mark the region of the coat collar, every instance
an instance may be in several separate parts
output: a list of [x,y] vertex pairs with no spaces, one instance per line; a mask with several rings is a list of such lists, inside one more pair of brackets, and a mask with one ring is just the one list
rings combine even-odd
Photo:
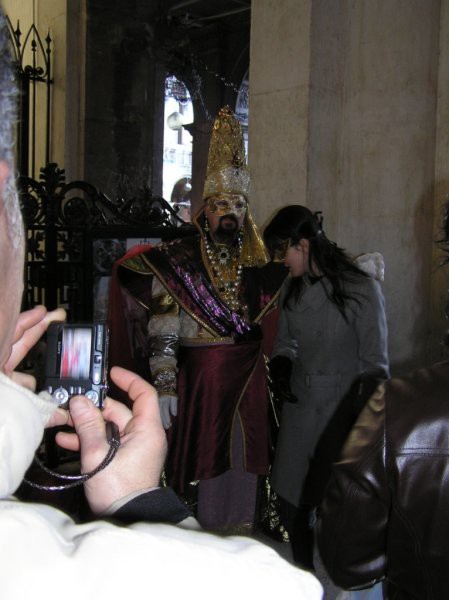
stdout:
[[330,284],[326,277],[324,277],[312,285],[306,283],[297,306],[297,310],[300,312],[311,309],[316,311],[320,310],[327,299],[326,290],[330,292]]

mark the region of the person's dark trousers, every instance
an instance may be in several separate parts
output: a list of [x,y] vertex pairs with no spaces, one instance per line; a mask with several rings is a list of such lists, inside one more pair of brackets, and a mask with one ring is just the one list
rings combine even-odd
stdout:
[[303,568],[310,570],[314,570],[313,556],[314,548],[314,531],[311,523],[312,515],[312,507],[305,505],[300,505],[297,510],[291,537],[291,542],[294,561]]
[[279,496],[279,509],[281,521],[289,534],[293,557],[294,562],[299,566],[307,570],[314,570],[313,558],[314,544],[314,534],[311,522],[312,508],[302,504],[298,508]]

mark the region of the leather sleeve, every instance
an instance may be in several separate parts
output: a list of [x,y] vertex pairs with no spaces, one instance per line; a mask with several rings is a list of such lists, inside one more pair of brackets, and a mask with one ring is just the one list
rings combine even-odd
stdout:
[[390,508],[390,497],[385,466],[385,409],[384,386],[381,385],[365,407],[351,432],[344,447],[339,461],[334,465],[332,478],[327,488],[323,502],[318,512],[317,539],[323,563],[332,580],[344,589],[354,589],[366,587],[385,577],[387,521]]

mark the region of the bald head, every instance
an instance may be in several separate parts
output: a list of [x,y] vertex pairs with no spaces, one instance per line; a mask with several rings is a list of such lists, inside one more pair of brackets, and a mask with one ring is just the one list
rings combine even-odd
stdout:
[[[15,211],[9,209],[17,199],[17,195],[12,187],[9,175],[2,179],[1,171],[4,165],[0,165],[0,369],[1,371],[10,354],[15,325],[19,314],[23,289],[23,273],[24,251],[23,233]],[[13,193],[13,198],[9,197]]]
[[14,175],[14,161],[13,152],[17,105],[17,92],[9,49],[9,39],[6,22],[4,15],[0,11],[0,369],[2,369],[10,353],[13,334],[20,308],[23,285],[24,238],[22,221]]

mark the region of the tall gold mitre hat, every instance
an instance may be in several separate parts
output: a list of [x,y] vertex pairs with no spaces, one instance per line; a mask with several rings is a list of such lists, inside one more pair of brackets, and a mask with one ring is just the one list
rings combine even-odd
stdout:
[[[247,167],[243,136],[240,123],[230,108],[226,106],[220,110],[214,121],[209,148],[208,161],[203,196],[204,200],[219,193],[242,194],[248,201],[250,186],[250,174]],[[268,263],[268,256],[262,239],[248,209],[243,226],[243,243],[240,259],[243,266],[260,266]]]
[[220,110],[214,122],[211,135],[206,176],[203,194],[203,199],[218,193],[229,193],[242,194],[248,199],[250,184],[250,175],[247,168],[243,136],[240,123],[230,108],[226,106]]

